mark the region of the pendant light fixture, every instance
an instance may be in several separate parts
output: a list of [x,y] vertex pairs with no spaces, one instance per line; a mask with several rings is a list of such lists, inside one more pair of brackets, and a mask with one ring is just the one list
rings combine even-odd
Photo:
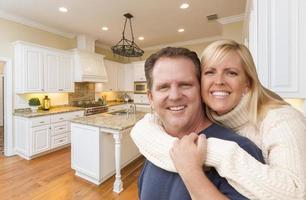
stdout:
[[[129,13],[125,13],[127,14],[124,14],[125,20],[124,26],[122,34],[122,39],[115,45],[111,47],[113,53],[124,57],[139,57],[143,55],[144,51],[138,47],[134,41],[133,29],[132,28],[131,19],[134,16]],[[129,21],[132,39],[133,40],[129,40],[125,38],[125,32],[127,21]]]

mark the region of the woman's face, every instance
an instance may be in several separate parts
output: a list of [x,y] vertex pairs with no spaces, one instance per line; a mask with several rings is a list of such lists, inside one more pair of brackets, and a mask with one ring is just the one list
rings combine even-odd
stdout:
[[242,96],[248,92],[249,86],[249,82],[246,75],[241,63],[241,59],[236,52],[231,52],[227,55],[226,55],[221,63],[209,66],[204,66],[202,71],[201,80],[201,92],[203,100],[209,107],[219,115],[225,114],[233,109],[240,101]]

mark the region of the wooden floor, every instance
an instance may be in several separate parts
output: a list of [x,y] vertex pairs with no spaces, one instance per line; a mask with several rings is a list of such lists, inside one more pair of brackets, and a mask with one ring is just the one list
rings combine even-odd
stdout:
[[75,176],[74,173],[70,166],[70,147],[66,148],[35,159],[28,161],[17,156],[7,158],[1,155],[0,158],[0,200],[27,200],[31,199],[52,200],[97,200],[101,200],[105,199],[110,200],[131,200],[138,199],[137,192],[137,179],[143,164],[143,157],[138,158],[122,170],[122,178],[124,187],[124,191],[119,194],[112,192],[114,177],[112,177],[99,186],[95,185]]

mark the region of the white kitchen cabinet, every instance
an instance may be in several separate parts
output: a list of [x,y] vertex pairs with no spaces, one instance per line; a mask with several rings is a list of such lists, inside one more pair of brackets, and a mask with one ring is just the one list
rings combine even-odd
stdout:
[[134,81],[134,68],[132,64],[125,64],[118,68],[118,90],[121,91],[133,91]]
[[74,92],[73,81],[73,58],[71,53],[61,50],[54,49],[33,44],[19,41],[14,43],[15,61],[14,69],[15,83],[16,93],[24,93],[47,92]]
[[45,60],[45,64],[43,68],[44,70],[44,90],[50,92],[58,92],[59,88],[58,89],[59,77],[59,55],[57,52],[51,51],[45,51]]
[[70,143],[70,124],[69,120],[78,117],[84,116],[84,111],[76,111],[59,114],[49,115],[38,117],[29,118],[17,116],[14,117],[15,123],[15,148],[16,154],[28,160],[37,156],[43,153],[54,150],[64,147]]
[[251,51],[257,66],[259,77],[264,86],[276,92],[281,96],[285,98],[306,98],[306,80],[304,77],[306,73],[306,36],[306,2],[303,0],[284,0],[280,1],[276,0],[252,0],[248,12],[248,29],[249,33],[246,41]]
[[46,151],[50,149],[50,126],[48,125],[42,125],[44,126],[39,126],[32,128],[31,129],[31,133],[30,137],[32,136],[31,140],[32,142],[32,150],[31,154],[35,155]]
[[44,74],[43,67],[44,62],[43,57],[43,53],[40,48],[32,46],[28,46],[17,43],[14,50],[15,54],[15,65],[14,69],[16,92],[19,93],[24,93],[25,91],[32,92],[42,92],[44,88],[43,89],[44,82],[43,84],[44,79],[43,78]]
[[134,81],[146,81],[144,67],[145,61],[138,61],[140,62],[135,62],[133,63],[134,71]]
[[137,104],[143,104],[147,105],[149,104],[149,100],[147,94],[134,94],[134,103]]
[[61,54],[59,57],[59,67],[60,65],[58,72],[59,72],[58,79],[58,87],[59,91],[64,92],[74,92],[74,79],[73,81],[74,74],[73,61],[73,57],[70,55]]

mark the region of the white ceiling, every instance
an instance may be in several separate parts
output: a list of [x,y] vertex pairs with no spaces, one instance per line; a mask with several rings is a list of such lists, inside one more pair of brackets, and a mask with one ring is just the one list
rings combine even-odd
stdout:
[[[131,19],[136,43],[142,48],[147,47],[213,37],[221,34],[221,24],[215,21],[208,21],[205,16],[217,13],[219,18],[223,18],[243,14],[245,11],[246,0],[86,0],[0,0],[0,17],[7,16],[24,19],[33,23],[49,27],[50,29],[70,35],[87,34],[97,39],[99,43],[108,46],[114,45],[121,39],[124,22],[123,14],[128,12],[135,16]],[[191,6],[187,9],[183,10],[179,8],[180,4],[187,1]],[[61,6],[67,7],[69,11],[66,13],[60,13],[57,9]],[[110,29],[106,31],[100,30],[102,26],[106,26]],[[176,32],[180,28],[184,28],[186,32],[180,33]],[[141,42],[137,38],[142,35],[145,39]],[[127,36],[130,40],[130,30],[127,28]]]

